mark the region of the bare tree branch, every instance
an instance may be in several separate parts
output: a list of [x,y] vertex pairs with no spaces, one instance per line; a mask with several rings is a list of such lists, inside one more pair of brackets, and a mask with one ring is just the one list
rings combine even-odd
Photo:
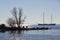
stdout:
[[13,13],[12,13],[15,18],[17,25],[18,27],[18,22],[17,15],[17,11],[16,7],[14,8],[13,9]]
[[[10,18],[8,19],[8,23],[10,26],[14,26],[14,24],[18,24],[17,25],[20,29],[21,26],[24,22],[26,18],[26,15],[23,20],[22,18],[22,8],[19,8],[19,11],[17,12],[16,6],[14,9],[13,7],[12,14],[14,17],[14,19]],[[18,18],[17,16],[18,13]]]
[[22,14],[22,10],[23,9],[19,8],[19,27],[21,24],[21,20]]
[[14,19],[10,18],[7,20],[7,24],[8,22],[9,26],[14,27],[15,22],[16,23]]

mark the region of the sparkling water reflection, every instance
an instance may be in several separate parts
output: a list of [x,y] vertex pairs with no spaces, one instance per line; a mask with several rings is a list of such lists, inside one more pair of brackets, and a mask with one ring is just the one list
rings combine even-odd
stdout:
[[59,33],[60,30],[52,29],[54,30],[36,30],[24,31],[10,31],[4,32],[0,32],[0,40],[60,40],[60,31]]

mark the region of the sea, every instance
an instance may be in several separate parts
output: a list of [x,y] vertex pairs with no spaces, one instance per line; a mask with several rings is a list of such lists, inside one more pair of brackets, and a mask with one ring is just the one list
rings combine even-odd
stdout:
[[30,30],[18,31],[10,31],[0,32],[0,40],[60,40],[60,24],[58,24],[54,26],[46,26],[34,25],[30,25],[33,27],[47,27],[51,29],[45,30]]

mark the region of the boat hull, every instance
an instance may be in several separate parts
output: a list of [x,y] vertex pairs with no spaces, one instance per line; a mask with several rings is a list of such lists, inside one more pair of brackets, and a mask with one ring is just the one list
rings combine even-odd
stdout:
[[47,26],[52,25],[57,25],[55,24],[37,24],[40,25],[49,25]]

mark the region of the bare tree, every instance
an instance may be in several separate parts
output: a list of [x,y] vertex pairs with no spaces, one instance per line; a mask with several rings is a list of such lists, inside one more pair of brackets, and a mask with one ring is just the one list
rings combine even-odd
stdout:
[[21,25],[21,21],[22,22],[21,20],[22,14],[22,9],[19,9],[19,22],[18,27],[22,26]]
[[8,22],[9,26],[14,27],[16,22],[15,21],[14,19],[10,18],[7,20],[7,24]]
[[[15,19],[9,19],[8,24],[12,26],[12,25],[17,24],[18,27],[20,28],[24,22],[26,17],[25,16],[23,20],[22,17],[22,7],[21,9],[20,7],[18,12],[16,6],[14,9],[13,7],[12,14],[14,18]],[[17,14],[18,14],[18,15],[17,16]],[[12,22],[13,22],[13,23],[12,24]]]
[[14,9],[13,7],[12,14],[14,17],[17,25],[18,27],[18,20],[17,15],[17,11],[16,6]]
[[18,26],[19,24],[18,28],[19,27],[23,26],[21,25],[24,24],[26,17],[26,15],[22,20],[22,8],[19,8],[19,18],[18,23],[19,21]]

